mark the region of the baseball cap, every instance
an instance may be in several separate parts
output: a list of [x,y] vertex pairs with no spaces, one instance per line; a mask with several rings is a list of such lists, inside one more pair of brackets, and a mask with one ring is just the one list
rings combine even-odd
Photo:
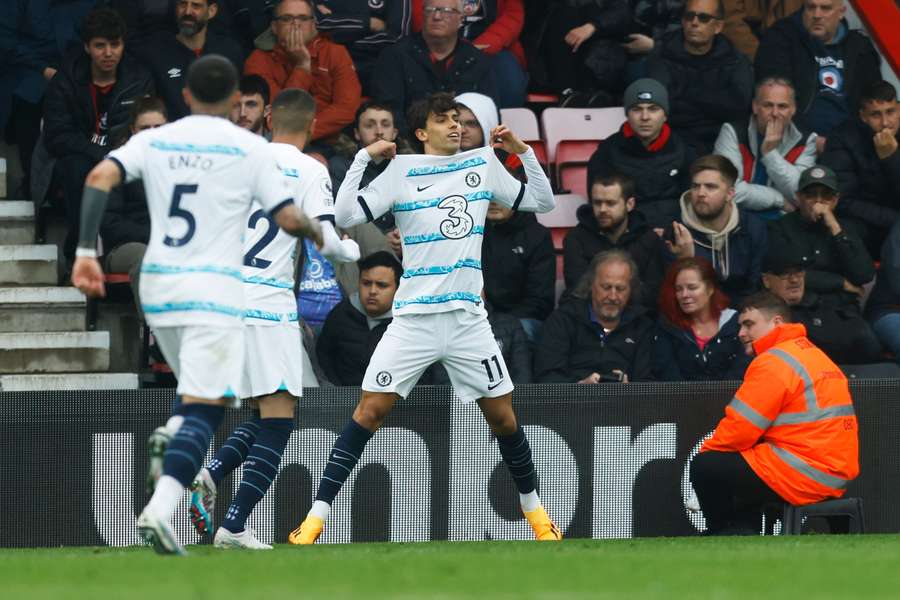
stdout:
[[837,177],[833,170],[826,166],[818,165],[814,165],[803,172],[800,177],[798,185],[798,190],[803,190],[812,185],[822,185],[836,192],[840,192],[838,184]]
[[658,81],[651,78],[643,78],[635,81],[627,87],[624,93],[623,100],[624,107],[626,111],[633,106],[640,103],[652,103],[661,107],[667,115],[669,112],[669,99],[667,89]]
[[783,248],[770,248],[768,252],[764,255],[761,267],[761,272],[776,275],[782,275],[789,272],[801,271],[806,269],[810,261],[805,257],[801,256],[797,253]]

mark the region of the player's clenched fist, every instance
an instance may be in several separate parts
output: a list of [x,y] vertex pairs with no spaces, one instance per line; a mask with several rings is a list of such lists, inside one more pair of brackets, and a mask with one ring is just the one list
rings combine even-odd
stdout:
[[379,156],[389,160],[392,159],[396,156],[396,144],[385,140],[379,140],[366,147],[366,151],[373,160],[379,157]]
[[86,257],[77,257],[74,262],[71,279],[74,286],[76,287],[88,297],[105,297],[105,291],[103,273],[102,269],[97,259]]
[[518,154],[522,154],[528,150],[528,146],[517,137],[506,125],[501,124],[492,129],[490,135],[493,142],[493,147],[499,147],[509,153]]

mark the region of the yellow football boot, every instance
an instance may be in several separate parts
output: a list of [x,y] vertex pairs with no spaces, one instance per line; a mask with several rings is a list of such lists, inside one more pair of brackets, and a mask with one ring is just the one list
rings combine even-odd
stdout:
[[309,545],[314,544],[321,534],[324,526],[324,521],[316,516],[308,515],[300,525],[300,526],[291,532],[288,537],[288,543],[295,545]]
[[542,506],[533,511],[523,512],[530,524],[534,532],[537,541],[558,541],[562,540],[562,533],[556,525],[550,518]]

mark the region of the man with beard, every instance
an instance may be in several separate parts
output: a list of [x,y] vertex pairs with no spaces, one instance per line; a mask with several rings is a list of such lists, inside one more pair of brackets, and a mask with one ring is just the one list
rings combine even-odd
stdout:
[[653,323],[645,314],[646,308],[630,306],[631,295],[639,284],[639,274],[634,260],[623,250],[611,250],[595,255],[574,294],[575,300],[562,304],[545,322],[540,340],[535,350],[534,375],[536,383],[570,383],[591,384],[613,381],[642,381],[652,379],[652,361]]
[[671,229],[664,232],[668,249],[677,258],[701,256],[712,262],[724,291],[736,304],[756,290],[760,277],[761,261],[767,247],[767,234],[765,224],[757,217],[737,207],[734,201],[737,170],[727,158],[717,155],[708,155],[695,160],[690,167],[691,188],[681,196],[681,221],[673,223]]
[[209,21],[214,18],[218,10],[217,0],[176,0],[175,5],[175,15],[178,31],[174,36],[170,33],[158,34],[137,50],[137,54],[148,67],[153,75],[158,93],[165,102],[170,120],[174,121],[190,114],[182,95],[187,71],[191,63],[199,57],[210,54],[222,55],[229,59],[240,72],[243,65],[244,56],[240,46],[236,41],[210,32],[208,28]]
[[240,99],[233,107],[229,119],[233,123],[257,135],[266,135],[266,119],[270,111],[269,92],[268,85],[264,79],[257,75],[247,75],[242,77],[239,85]]
[[595,177],[591,186],[589,203],[579,207],[577,211],[578,225],[567,234],[563,244],[564,256],[563,266],[567,292],[567,296],[573,291],[594,256],[601,251],[620,249],[627,251],[636,262],[641,273],[642,285],[634,293],[633,303],[655,310],[659,288],[663,275],[664,248],[660,239],[648,225],[642,212],[636,208],[635,183],[630,176],[615,173]]

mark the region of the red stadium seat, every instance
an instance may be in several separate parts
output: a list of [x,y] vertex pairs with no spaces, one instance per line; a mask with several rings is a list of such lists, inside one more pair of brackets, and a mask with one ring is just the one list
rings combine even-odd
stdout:
[[600,140],[561,140],[557,148],[556,157],[556,174],[559,187],[562,193],[574,193],[585,197],[589,196],[586,183],[587,173],[587,163],[599,144]]

